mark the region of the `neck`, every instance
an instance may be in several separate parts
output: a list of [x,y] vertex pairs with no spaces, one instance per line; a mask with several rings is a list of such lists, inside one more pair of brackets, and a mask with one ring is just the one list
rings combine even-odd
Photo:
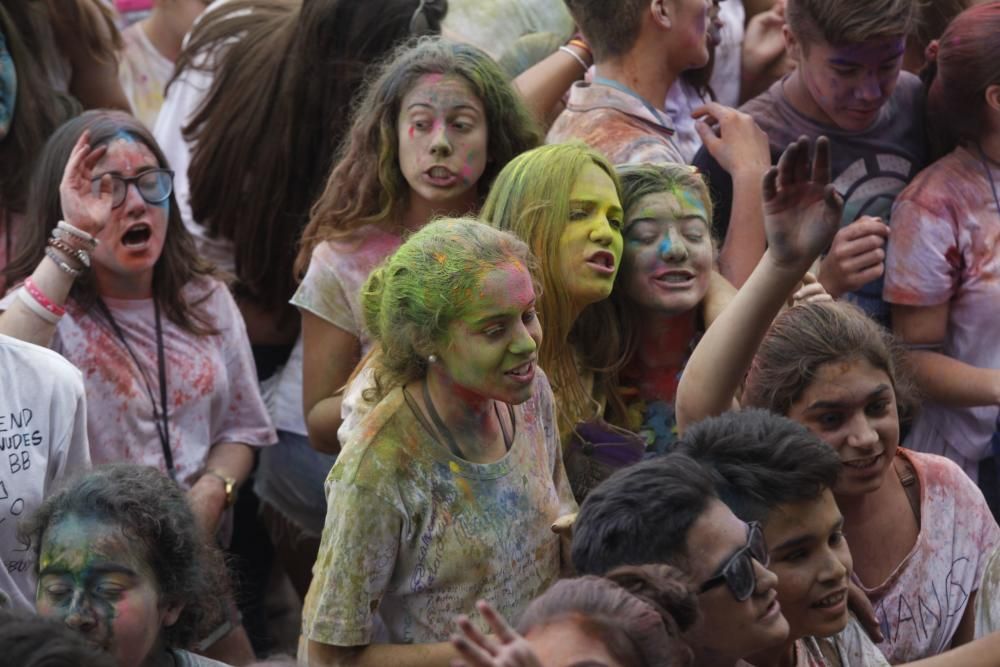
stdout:
[[640,334],[638,356],[644,367],[651,368],[675,364],[683,361],[695,332],[697,314],[695,308],[678,314],[668,314],[652,311],[641,311],[642,328]]
[[979,142],[979,146],[988,160],[996,165],[1000,165],[1000,129],[988,132]]
[[755,667],[793,667],[796,663],[796,656],[795,652],[796,640],[791,640],[775,648],[760,652],[748,657],[746,661],[750,663]]
[[157,642],[153,650],[148,655],[142,663],[141,667],[175,667],[176,663],[172,653],[168,651],[161,638]]
[[468,191],[453,199],[441,202],[431,202],[410,192],[405,212],[402,217],[402,223],[405,228],[411,230],[419,229],[432,219],[439,216],[450,217],[457,217],[475,214],[478,207],[479,197],[476,188],[472,187]]
[[95,267],[94,274],[97,293],[102,297],[115,299],[130,300],[148,299],[153,297],[152,280],[154,271],[150,270],[138,276],[121,276],[103,271],[99,267]]
[[[470,454],[462,457],[474,461],[478,460],[479,449],[483,449],[495,441],[499,433],[494,399],[470,391],[454,382],[440,367],[440,363],[432,364],[425,380],[433,406],[426,406],[436,411],[463,453]],[[467,443],[478,443],[468,447]]]
[[713,650],[705,647],[691,646],[694,656],[693,664],[699,667],[738,667],[741,659],[730,656],[724,656]]
[[141,28],[154,47],[163,57],[172,62],[176,61],[181,49],[183,35],[177,36],[171,29],[165,15],[165,11],[157,6],[148,18],[139,23]]
[[604,60],[597,64],[595,68],[598,76],[613,80],[628,87],[657,109],[663,110],[667,94],[679,75],[671,69],[662,53],[647,57],[638,48],[620,58]]

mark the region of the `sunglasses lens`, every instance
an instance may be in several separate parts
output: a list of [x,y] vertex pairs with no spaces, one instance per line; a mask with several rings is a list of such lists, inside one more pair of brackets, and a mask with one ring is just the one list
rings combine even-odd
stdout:
[[766,567],[769,563],[769,554],[764,536],[762,530],[757,523],[752,525],[748,541],[748,545],[750,553],[760,564]]
[[753,560],[749,553],[745,551],[728,564],[725,574],[727,582],[735,599],[741,602],[751,597],[756,587],[756,578],[754,570]]
[[165,200],[170,196],[172,188],[172,180],[169,172],[161,171],[150,171],[139,176],[136,182],[138,188],[142,196],[147,202],[154,203],[158,203]]

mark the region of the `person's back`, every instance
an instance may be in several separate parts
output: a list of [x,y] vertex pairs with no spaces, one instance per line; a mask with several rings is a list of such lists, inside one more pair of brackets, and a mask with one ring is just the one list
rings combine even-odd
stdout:
[[[884,323],[888,321],[888,310],[881,298],[884,244],[889,229],[874,218],[887,223],[894,198],[925,164],[922,83],[913,75],[900,71],[907,32],[912,16],[912,0],[881,0],[875,4],[860,0],[831,3],[821,0],[789,0],[785,47],[798,64],[796,70],[742,107],[768,135],[774,162],[788,144],[804,135],[812,140],[825,135],[832,141],[833,183],[845,200],[842,228],[821,267],[820,280],[835,298],[847,293],[868,313]],[[726,174],[703,148],[693,162],[708,175],[716,202],[715,225],[724,237],[732,199]]]
[[34,553],[18,534],[19,519],[31,514],[62,480],[91,467],[86,430],[86,409],[83,380],[80,372],[62,357],[53,351],[0,334],[0,605],[30,611],[34,610],[36,571]]

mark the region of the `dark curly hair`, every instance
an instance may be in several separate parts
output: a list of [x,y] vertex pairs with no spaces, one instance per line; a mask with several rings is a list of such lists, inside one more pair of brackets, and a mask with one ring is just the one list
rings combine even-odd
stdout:
[[148,564],[156,578],[162,601],[167,604],[182,604],[183,608],[177,622],[163,630],[164,642],[171,648],[189,648],[197,640],[203,638],[225,620],[224,602],[229,596],[228,577],[221,552],[209,543],[198,527],[183,492],[177,484],[154,468],[124,463],[116,463],[98,467],[47,498],[35,513],[21,528],[22,536],[30,538],[38,556],[48,528],[71,516],[104,520],[116,523],[128,537],[144,544]]
[[62,623],[32,615],[23,615],[0,609],[0,653],[3,657],[3,664],[21,667],[115,667],[115,661],[110,655],[94,647],[85,639]]

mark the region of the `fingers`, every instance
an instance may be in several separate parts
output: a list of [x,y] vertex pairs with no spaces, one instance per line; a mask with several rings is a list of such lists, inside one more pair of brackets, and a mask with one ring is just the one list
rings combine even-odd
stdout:
[[798,182],[802,182],[798,176],[802,171],[801,164],[803,157],[808,158],[808,140],[802,138],[789,144],[779,159],[778,164],[778,175],[777,179],[778,189],[787,188]]
[[[477,646],[461,635],[453,635],[451,639],[452,644],[459,654],[468,663],[463,663],[459,662],[459,664],[467,664],[471,667],[494,667],[494,662],[492,656]],[[456,662],[452,662],[453,667]]]
[[815,146],[815,153],[812,166],[812,180],[817,183],[827,185],[831,179],[832,167],[830,145],[828,138],[824,136],[820,136],[816,141]]
[[771,167],[765,174],[763,178],[762,188],[763,192],[763,199],[765,203],[773,200],[777,197],[778,191],[777,181],[778,177],[778,167]]
[[880,218],[865,216],[854,221],[841,229],[838,233],[838,241],[844,243],[870,236],[878,237],[882,240],[879,245],[883,245],[890,233],[889,228]]
[[512,629],[504,618],[484,600],[481,600],[476,603],[477,608],[495,635],[504,643],[508,643],[514,641],[518,636],[516,632]]
[[462,615],[456,618],[456,622],[463,637],[484,651],[491,656],[495,656],[498,651],[498,647],[493,639],[482,634],[471,622],[467,616]]

